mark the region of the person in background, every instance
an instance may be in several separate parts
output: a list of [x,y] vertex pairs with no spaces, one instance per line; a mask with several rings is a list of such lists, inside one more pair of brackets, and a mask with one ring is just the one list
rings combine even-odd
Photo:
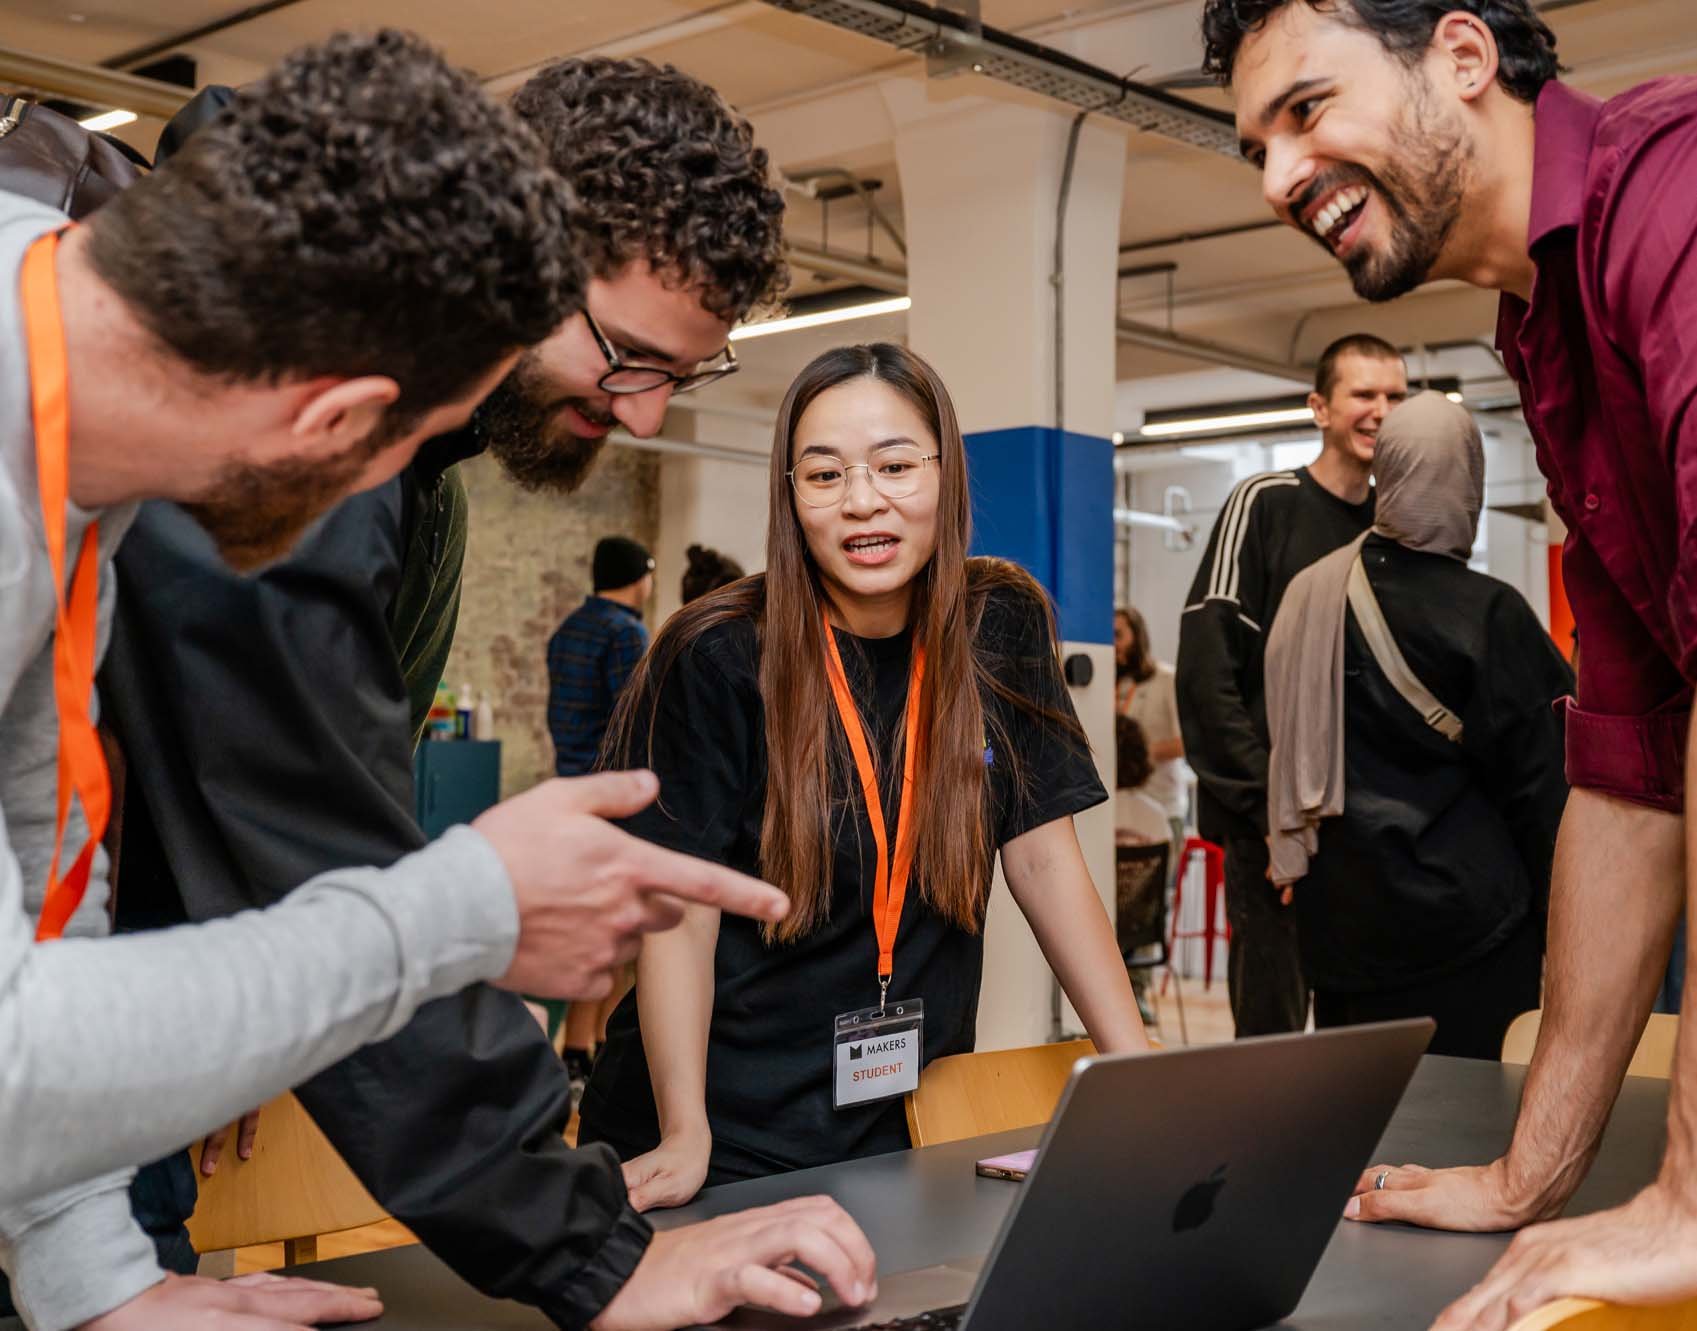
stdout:
[[[716,911],[695,912],[670,941],[639,956],[636,992],[619,1007],[582,1104],[582,1136],[618,1149],[636,1206],[681,1205],[702,1186],[906,1148],[910,1144],[902,1101],[926,1060],[973,1049],[983,968],[983,924],[994,859],[1099,1050],[1142,1051],[1148,1045],[1112,928],[1078,846],[1071,815],[1107,799],[1062,679],[1048,599],[1028,573],[1004,561],[968,558],[970,508],[964,446],[948,393],[930,366],[905,348],[883,343],[829,350],[802,371],[780,407],[769,481],[768,571],[696,601],[671,618],[632,683],[609,735],[609,755],[652,766],[666,791],[662,810],[626,825],[639,835],[729,864],[759,866],[791,895],[793,925],[781,931],[747,929]],[[831,1042],[838,1017],[897,1009],[923,1002],[922,1044],[891,1060],[886,1080],[861,1082],[848,1067],[860,1050]]]
[[[1319,1027],[1420,1016],[1437,1019],[1431,1053],[1496,1060],[1512,1019],[1539,1006],[1546,902],[1557,829],[1568,797],[1559,701],[1574,687],[1572,673],[1529,605],[1512,587],[1468,568],[1484,494],[1484,455],[1479,430],[1466,409],[1428,391],[1390,412],[1381,427],[1373,464],[1377,501],[1372,531],[1304,570],[1290,585],[1269,637],[1265,677],[1270,737],[1269,840],[1272,881],[1293,893],[1293,911]],[[1397,686],[1364,628],[1349,581],[1362,575],[1408,673],[1444,711],[1416,707]]]
[[[1145,845],[1169,840],[1170,830],[1166,808],[1144,790],[1155,768],[1143,729],[1138,722],[1122,713],[1116,716],[1116,760],[1115,825],[1116,845]],[[1149,968],[1140,966],[1131,970],[1131,979],[1140,1014],[1147,1028],[1158,1025],[1158,1016],[1149,998]]]
[[[464,428],[436,435],[398,478],[334,509],[287,558],[245,577],[226,568],[190,516],[174,503],[145,504],[118,555],[118,622],[100,688],[128,758],[119,910],[161,919],[248,918],[312,875],[356,865],[406,863],[425,842],[414,815],[413,752],[455,633],[468,515],[456,460],[486,453],[514,483],[548,494],[570,494],[591,470],[614,423],[638,438],[657,433],[673,395],[710,390],[737,368],[727,338],[734,323],[773,302],[784,284],[782,195],[748,123],[699,80],[639,59],[558,60],[533,74],[510,102],[576,200],[565,251],[588,269],[577,303],[499,382]],[[628,1203],[616,1157],[564,1143],[572,1096],[564,1067],[515,994],[478,984],[423,1006],[378,1046],[355,1051],[295,1089],[299,1100],[377,1201],[480,1291],[537,1306],[560,1325],[650,1326],[714,1320],[701,1301],[732,1293],[768,1235],[759,1214],[656,1234]],[[602,928],[595,905],[605,880],[577,868],[600,824],[573,817],[554,850],[589,942]],[[829,1202],[786,1211],[793,1238],[846,1234],[853,1223]],[[457,321],[426,369],[435,380],[464,363],[466,320]],[[453,271],[468,281],[465,254],[490,251],[486,240],[456,246]],[[776,1288],[791,1311],[806,1311],[810,1295],[787,1282]],[[73,1283],[84,1279],[87,1257],[64,1245]],[[575,779],[569,790],[602,791],[610,775]],[[213,1052],[226,1062],[249,1044],[245,1037]],[[373,86],[365,75],[346,74],[335,89]],[[431,163],[443,146],[410,155]]]
[[1322,453],[1307,467],[1249,477],[1234,488],[1214,526],[1183,613],[1176,681],[1186,759],[1199,778],[1198,823],[1200,834],[1224,847],[1227,918],[1232,930],[1227,983],[1238,1036],[1302,1030],[1308,1018],[1309,994],[1302,972],[1293,918],[1280,905],[1267,879],[1266,814],[1267,729],[1262,664],[1265,639],[1289,582],[1305,567],[1366,531],[1374,516],[1369,474],[1379,424],[1407,394],[1406,366],[1396,349],[1378,338],[1357,334],[1334,341],[1321,355],[1308,403],[1322,437]]
[[1188,807],[1183,741],[1173,666],[1155,660],[1143,614],[1129,606],[1115,611],[1116,702],[1118,713],[1137,722],[1146,743],[1151,764],[1150,775],[1137,785],[1141,792],[1160,807],[1166,819],[1170,844],[1169,879],[1178,873]]
[[[547,644],[547,665],[550,684],[548,722],[555,747],[557,775],[577,775],[594,771],[605,731],[619,697],[649,644],[642,610],[652,596],[655,562],[645,547],[625,537],[607,537],[597,543],[592,558],[592,594],[562,622]],[[542,1003],[551,1038],[563,1020],[565,1032],[562,1052],[575,1100],[580,1098],[590,1070],[597,1041],[604,1037],[606,1018],[630,984],[627,977],[599,1003]]]
[[653,592],[655,562],[646,547],[628,538],[616,536],[599,540],[592,557],[592,594],[562,622],[548,642],[547,665],[550,683],[548,721],[555,748],[555,766],[557,775],[580,775],[595,770],[604,735],[616,703],[649,644],[642,612]]
[[743,578],[746,572],[738,562],[714,549],[698,545],[690,545],[686,552],[688,566],[681,580],[681,604],[687,604],[710,592]]
[[[1544,1013],[1511,1144],[1490,1163],[1433,1170],[1397,1166],[1363,1174],[1348,1216],[1495,1232],[1557,1217],[1589,1171],[1680,924],[1697,928],[1697,787],[1691,709],[1697,662],[1697,342],[1691,330],[1697,298],[1697,80],[1655,79],[1603,101],[1563,81],[1554,34],[1533,0],[1208,0],[1203,13],[1205,68],[1233,90],[1241,152],[1261,173],[1264,198],[1275,215],[1332,254],[1363,298],[1390,301],[1428,282],[1457,281],[1500,293],[1495,346],[1519,393],[1552,504],[1567,526],[1562,575],[1583,645],[1576,697],[1565,705],[1569,797],[1552,880]],[[1666,1303],[1697,1295],[1697,1043],[1687,1031],[1677,1051],[1665,1163],[1656,1180],[1626,1205],[1525,1231],[1480,1284],[1442,1314],[1442,1331],[1498,1331],[1541,1302],[1569,1294],[1625,1303]]]

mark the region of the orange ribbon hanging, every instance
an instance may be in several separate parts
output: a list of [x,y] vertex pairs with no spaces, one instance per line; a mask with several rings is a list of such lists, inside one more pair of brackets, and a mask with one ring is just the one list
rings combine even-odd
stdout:
[[[58,233],[50,233],[33,242],[21,267],[21,296],[28,354],[42,521],[54,583],[56,608],[53,648],[54,690],[59,729],[57,806],[54,848],[36,940],[58,939],[86,893],[93,858],[107,825],[112,797],[104,753],[91,714],[98,629],[98,524],[90,523],[84,535],[67,597],[65,567],[68,491],[68,372],[55,269]],[[89,835],[67,873],[59,873],[73,790],[81,801]]]
[[922,644],[914,643],[906,709],[902,791],[899,805],[897,842],[892,866],[876,771],[828,617],[824,620],[827,674],[859,776],[877,854],[873,910],[878,949],[878,977],[882,994],[887,992],[893,970],[894,949],[911,873],[916,833],[913,815],[915,779],[922,734],[922,688],[925,658]]

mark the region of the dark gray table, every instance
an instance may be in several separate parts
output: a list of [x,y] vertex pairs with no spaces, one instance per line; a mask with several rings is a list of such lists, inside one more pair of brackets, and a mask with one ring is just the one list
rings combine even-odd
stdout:
[[[881,1271],[891,1273],[986,1253],[1018,1185],[975,1177],[975,1159],[1036,1144],[1040,1131],[1029,1130],[884,1156],[708,1190],[692,1206],[652,1217],[663,1228],[810,1193],[831,1194],[861,1223],[878,1252]],[[1374,1227],[1341,1222],[1296,1313],[1280,1326],[1302,1331],[1425,1331],[1439,1310],[1478,1279],[1507,1244],[1508,1235],[1451,1235],[1405,1227]],[[1427,1057],[1376,1152],[1376,1159],[1440,1166],[1488,1161],[1507,1146],[1524,1069],[1476,1061]],[[463,1331],[549,1327],[550,1323],[533,1309],[485,1299],[420,1246],[302,1266],[296,1273],[380,1289],[388,1312],[369,1326],[389,1331]],[[1629,1078],[1617,1104],[1596,1165],[1568,1211],[1570,1215],[1621,1204],[1654,1177],[1663,1150],[1668,1091],[1666,1081]]]

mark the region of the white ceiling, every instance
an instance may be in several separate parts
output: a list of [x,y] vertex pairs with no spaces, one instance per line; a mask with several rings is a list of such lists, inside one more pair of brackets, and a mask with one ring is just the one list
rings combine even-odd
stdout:
[[[393,24],[416,29],[501,90],[550,57],[594,51],[640,55],[677,65],[713,84],[749,115],[783,170],[838,164],[886,182],[879,198],[899,221],[901,192],[890,135],[877,117],[853,116],[854,96],[893,78],[923,78],[920,59],[752,0],[301,0],[187,45],[206,81],[240,82],[292,47],[343,27]],[[1290,231],[1262,231],[1135,252],[1125,263],[1174,262],[1172,327],[1281,359],[1308,357],[1344,327],[1366,326],[1404,344],[1490,335],[1494,302],[1483,294],[1454,288],[1424,291],[1385,308],[1360,305],[1337,266],[1307,240]],[[1200,55],[1196,26],[1201,0],[983,0],[984,20],[1149,82],[1193,71]],[[1697,4],[1690,0],[1578,0],[1547,13],[1574,83],[1605,94],[1658,74],[1697,72]],[[1266,219],[1254,173],[1226,158],[1130,132],[1121,244]],[[244,7],[238,0],[92,0],[87,4],[10,0],[0,4],[0,45],[88,63],[212,22]],[[897,317],[745,342],[737,393],[748,403],[774,403],[789,377],[816,350],[848,336],[900,335]],[[1122,315],[1165,326],[1169,317],[1164,276],[1123,282]],[[1122,380],[1199,370],[1193,361],[1122,346]],[[831,242],[836,249],[866,250],[864,216],[852,200],[832,207]],[[818,205],[795,195],[789,225],[793,239],[817,245],[822,231]],[[159,124],[143,120],[126,135],[149,150]],[[1015,95],[967,75],[973,92],[992,97]],[[1188,89],[1182,95],[1224,106],[1217,91]],[[886,260],[897,257],[881,235],[872,246]],[[800,273],[798,291],[819,285]]]

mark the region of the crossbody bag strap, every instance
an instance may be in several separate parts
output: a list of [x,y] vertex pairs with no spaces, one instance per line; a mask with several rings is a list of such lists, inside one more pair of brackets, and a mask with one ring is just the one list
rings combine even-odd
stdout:
[[1460,743],[1463,736],[1462,721],[1437,699],[1415,674],[1392,636],[1359,554],[1351,566],[1348,582],[1348,600],[1369,649],[1393,687],[1420,715],[1426,724],[1450,741]]

